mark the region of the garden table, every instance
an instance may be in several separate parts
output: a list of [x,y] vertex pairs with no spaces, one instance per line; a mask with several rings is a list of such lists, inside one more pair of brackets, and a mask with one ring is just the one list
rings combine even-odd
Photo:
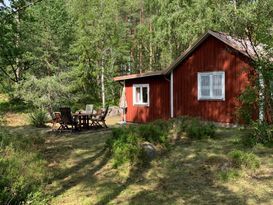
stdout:
[[79,128],[91,129],[90,128],[90,123],[89,123],[91,118],[96,115],[93,115],[95,114],[84,112],[77,112],[72,115],[77,119],[78,119],[79,124]]

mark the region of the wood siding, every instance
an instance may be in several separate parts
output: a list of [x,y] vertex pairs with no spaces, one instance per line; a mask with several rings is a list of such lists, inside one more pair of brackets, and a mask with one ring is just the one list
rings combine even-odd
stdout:
[[[210,36],[189,56],[174,70],[174,117],[183,115],[200,117],[205,120],[207,120],[225,123],[233,123],[236,121],[235,116],[236,108],[239,104],[237,99],[248,84],[248,74],[246,71],[252,70],[248,58],[243,55],[212,36]],[[197,100],[198,85],[197,84],[197,72],[209,72],[212,71],[225,71],[225,101],[217,100]]]
[[[129,122],[148,122],[153,121],[157,119],[169,119],[170,115],[170,85],[168,80],[163,76],[157,76],[153,77],[148,77],[130,80],[126,81],[126,94],[127,106],[126,120]],[[150,104],[149,106],[133,105],[133,84],[149,84],[150,93],[149,91]]]

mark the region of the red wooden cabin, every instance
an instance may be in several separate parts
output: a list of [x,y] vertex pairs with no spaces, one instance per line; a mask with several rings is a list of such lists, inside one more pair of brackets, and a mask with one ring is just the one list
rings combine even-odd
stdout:
[[238,104],[238,98],[249,82],[249,73],[252,69],[251,62],[251,56],[253,56],[253,51],[235,39],[223,33],[208,31],[191,47],[187,50],[165,70],[161,71],[121,76],[113,79],[122,83],[125,87],[127,106],[126,120],[129,122],[146,122],[158,119],[167,119],[179,116],[187,116],[200,117],[205,120],[226,123],[235,123],[236,119],[235,115]]

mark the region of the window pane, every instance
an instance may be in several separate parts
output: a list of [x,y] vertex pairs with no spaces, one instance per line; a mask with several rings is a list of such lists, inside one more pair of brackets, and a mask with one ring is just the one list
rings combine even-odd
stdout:
[[218,97],[222,97],[223,93],[222,77],[224,76],[218,74],[217,75],[213,75],[213,96]]
[[222,75],[213,75],[213,86],[218,86],[222,87]]
[[201,89],[200,87],[201,91],[201,96],[204,97],[210,97],[210,76],[208,75],[202,75],[201,78]]
[[142,102],[144,103],[148,103],[148,88],[146,87],[142,87]]
[[210,86],[210,76],[208,75],[206,76],[201,76],[201,87],[208,86]]
[[209,97],[210,95],[210,90],[208,89],[201,89],[201,96],[205,97]]
[[213,96],[218,97],[222,97],[222,89],[213,89]]
[[135,100],[136,98],[136,103],[140,103],[140,99],[141,101],[140,96],[140,87],[136,87],[136,93]]

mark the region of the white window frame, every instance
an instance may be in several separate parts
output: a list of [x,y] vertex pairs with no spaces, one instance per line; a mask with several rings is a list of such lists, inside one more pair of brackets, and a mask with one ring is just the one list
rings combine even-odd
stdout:
[[[198,100],[220,100],[224,101],[225,99],[225,72],[221,71],[216,71],[212,72],[198,72],[197,78],[198,84]],[[222,96],[213,96],[213,80],[212,80],[214,75],[218,75],[221,74],[222,76]],[[210,96],[202,96],[201,93],[201,77],[204,76],[209,76],[210,78]]]
[[[149,101],[150,103],[149,97],[150,99],[150,95],[149,92],[150,94],[149,84],[133,84],[133,105],[148,106],[149,106]],[[143,98],[142,92],[144,91],[142,91],[145,86],[147,89],[147,103],[143,103],[143,101],[142,96]],[[140,92],[141,102],[136,102],[136,88],[140,87],[138,88],[140,88]]]

